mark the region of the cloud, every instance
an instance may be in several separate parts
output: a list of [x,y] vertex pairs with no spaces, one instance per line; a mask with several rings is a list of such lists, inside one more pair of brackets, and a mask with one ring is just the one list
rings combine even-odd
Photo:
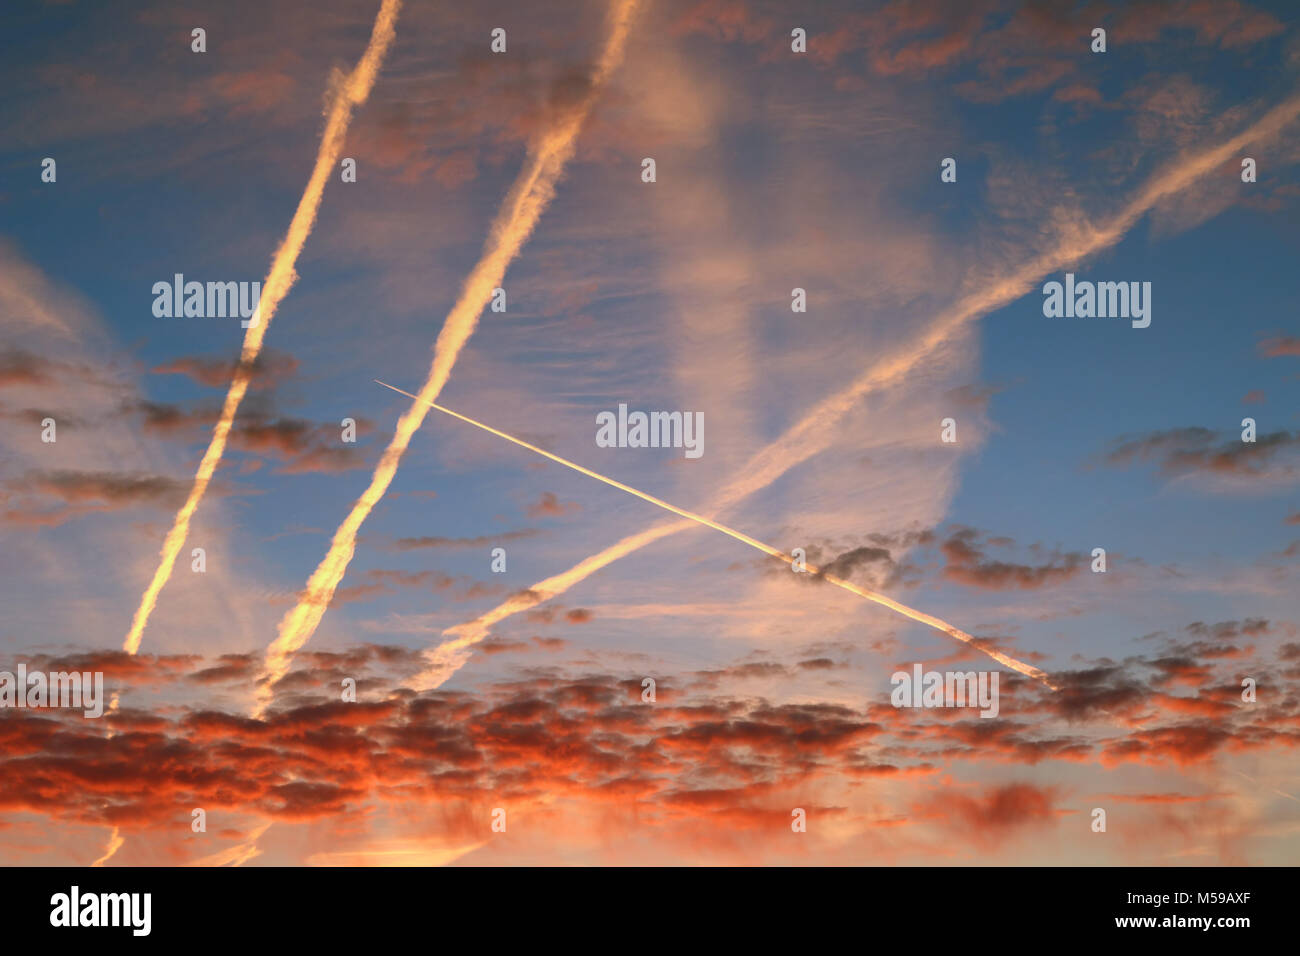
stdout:
[[538,529],[530,529],[526,528],[497,534],[462,538],[453,538],[438,536],[427,536],[399,538],[393,545],[398,550],[412,550],[430,548],[463,548],[492,546],[504,541],[522,540],[533,537],[541,533]]
[[1300,434],[1282,430],[1257,436],[1254,442],[1245,442],[1231,436],[1220,437],[1218,433],[1204,427],[1187,427],[1153,432],[1135,437],[1118,439],[1103,460],[1112,466],[1127,466],[1137,462],[1154,461],[1165,476],[1209,473],[1249,479],[1285,476],[1294,473],[1296,467],[1283,459],[1300,446]]
[[1202,761],[1231,742],[1233,738],[1232,732],[1217,721],[1202,719],[1180,725],[1137,731],[1122,739],[1108,744],[1103,750],[1102,759],[1105,763],[1121,760],[1144,762],[1169,761],[1182,765],[1189,765]]
[[[1100,94],[1082,84],[1078,75],[1079,54],[1087,50],[1093,26],[1106,26],[1111,43],[1171,45],[1179,41],[1241,53],[1285,30],[1285,25],[1272,14],[1232,0],[1220,4],[1206,0],[1129,4],[1112,9],[1108,3],[1082,7],[1001,0],[913,0],[885,4],[867,14],[853,9],[828,9],[806,20],[809,59],[824,68],[835,70],[844,83],[861,82],[854,55],[860,52],[868,69],[881,77],[976,74],[975,78],[953,82],[956,93],[977,102],[996,102],[1066,83],[1057,99],[1076,102],[1100,100]],[[700,34],[719,42],[773,45],[789,43],[782,10],[776,3],[742,3],[737,0],[698,0],[673,22],[675,32]]]
[[[227,439],[229,447],[235,450],[279,458],[282,463],[276,470],[279,474],[336,473],[366,467],[364,445],[344,441],[341,423],[313,421],[275,413],[269,400],[247,404],[233,423]],[[191,406],[138,400],[123,406],[124,411],[139,415],[145,430],[168,437],[175,436],[188,439],[193,429],[210,427],[221,418],[220,408],[205,403]],[[356,437],[361,440],[374,432],[374,423],[363,417],[354,419]]]
[[[452,576],[436,570],[413,572],[391,569],[370,569],[364,573],[366,583],[341,586],[334,593],[329,606],[336,607],[351,603],[366,602],[406,589],[442,594],[454,601],[469,601],[502,593],[503,589],[500,584],[479,582],[465,576]],[[313,600],[312,596],[301,590],[291,599],[300,602]],[[288,595],[280,595],[277,600],[284,600]]]
[[[154,374],[182,374],[199,384],[212,387],[227,387],[233,379],[240,363],[240,359],[188,356],[174,359],[155,366],[152,370]],[[249,369],[250,377],[250,388],[267,388],[276,386],[297,372],[299,361],[292,356],[266,347],[253,361]]]
[[1249,618],[1242,620],[1225,621],[1210,625],[1197,621],[1186,626],[1185,631],[1194,636],[1207,639],[1217,643],[1231,642],[1241,637],[1261,637],[1270,633],[1272,629],[1270,621],[1262,618]]
[[[1054,555],[1046,563],[1034,565],[1017,564],[988,558],[979,534],[975,529],[963,528],[952,533],[939,547],[947,561],[943,573],[948,579],[965,585],[989,590],[1032,589],[1053,585],[1074,577],[1087,567],[1087,558],[1081,553]],[[1006,545],[1005,539],[995,539],[994,543]]]
[[1283,32],[1286,26],[1270,13],[1236,0],[1182,0],[1173,4],[1147,1],[1119,7],[1114,34],[1130,42],[1159,42],[1165,33],[1173,31],[1190,31],[1197,44],[1232,49],[1250,46]]
[[262,69],[219,73],[209,78],[208,82],[215,94],[230,105],[232,115],[265,112],[275,109],[288,101],[296,85],[293,76],[278,69]]
[[[1229,708],[1211,687],[1194,698],[1160,692],[1159,655],[1065,673],[1056,695],[1014,674],[1004,675],[1000,720],[947,711],[899,711],[890,706],[884,681],[850,705],[808,700],[767,700],[751,690],[790,683],[796,670],[824,682],[835,667],[830,658],[740,660],[718,669],[657,673],[657,703],[641,702],[641,671],[527,669],[517,678],[499,677],[468,692],[411,693],[404,681],[423,665],[420,652],[398,646],[360,645],[300,654],[282,685],[278,707],[259,721],[211,702],[246,693],[260,654],[134,656],[121,651],[33,657],[29,667],[105,670],[107,687],[122,694],[123,709],[96,722],[60,710],[10,712],[0,724],[0,810],[70,825],[118,826],[130,849],[145,843],[164,858],[217,865],[217,855],[194,855],[186,824],[192,805],[248,823],[231,832],[243,848],[220,858],[302,861],[257,838],[269,823],[310,823],[373,840],[372,824],[398,828],[404,842],[483,840],[491,806],[508,807],[512,833],[529,833],[543,855],[588,839],[581,821],[605,819],[620,832],[651,833],[667,859],[757,861],[788,841],[790,808],[801,805],[828,835],[817,856],[879,825],[880,785],[912,810],[905,825],[943,841],[953,829],[973,834],[987,860],[1009,859],[1001,838],[1048,825],[1065,811],[1059,787],[1026,780],[1028,768],[1050,761],[1117,766],[1164,761],[1189,767],[1231,752],[1300,746],[1285,727],[1296,718],[1295,678],[1280,677],[1274,704]],[[1267,636],[1270,625],[1258,617],[1179,629],[1185,636]],[[1180,802],[1110,776],[1109,791],[1134,804]],[[493,649],[502,655],[532,647],[563,653],[563,643],[536,639]],[[698,842],[720,819],[743,844]],[[357,679],[358,703],[338,700],[339,680]],[[865,778],[880,782],[866,800],[850,783]],[[936,851],[914,847],[905,859],[934,862]],[[952,776],[936,791],[934,774],[941,765]],[[964,764],[980,767],[978,782],[963,777]]]
[[1300,337],[1290,336],[1280,336],[1264,340],[1260,344],[1259,349],[1262,356],[1269,358],[1287,356],[1300,356]]
[[4,517],[9,524],[58,525],[83,514],[141,507],[171,509],[184,499],[185,483],[165,476],[134,472],[80,471],[68,469],[33,471],[5,484],[9,493],[27,496],[23,506],[6,510]]
[[90,364],[66,363],[52,360],[22,349],[11,349],[0,352],[0,387],[21,386],[57,386],[74,378],[96,378],[97,369]]
[[[365,466],[364,452],[359,445],[343,442],[340,425],[329,423],[313,423],[302,419],[282,417],[271,419],[246,414],[236,421],[229,442],[239,450],[274,454],[284,459],[284,464],[278,469],[280,473],[297,474],[312,472],[336,473]],[[373,430],[373,424],[367,419],[356,419],[356,435],[361,438]]]
[[805,579],[812,582],[824,582],[827,575],[862,582],[868,586],[889,589],[897,585],[902,579],[903,573],[911,568],[897,563],[890,548],[872,544],[850,548],[833,557],[823,554],[827,549],[814,545],[806,549],[808,560],[817,567],[817,572]]
[[574,502],[560,502],[554,492],[543,492],[537,501],[527,507],[526,513],[529,518],[554,517],[560,517],[581,510],[581,506]]
[[493,639],[483,642],[480,649],[483,654],[491,656],[496,654],[533,652],[537,650],[550,651],[559,651],[569,647],[568,641],[558,638],[544,638],[535,636],[529,641],[513,641]]
[[925,811],[932,814],[938,813],[950,820],[954,828],[975,836],[983,842],[990,842],[1003,838],[1011,831],[1039,826],[1053,821],[1059,812],[1056,807],[1056,788],[1038,786],[1025,783],[1014,783],[989,788],[975,797],[949,791],[937,796],[925,806]]
[[1068,672],[1057,677],[1061,692],[1051,701],[1054,712],[1068,720],[1081,720],[1103,713],[1121,715],[1132,712],[1146,702],[1148,691],[1144,684],[1121,667],[1113,664],[1101,665]]

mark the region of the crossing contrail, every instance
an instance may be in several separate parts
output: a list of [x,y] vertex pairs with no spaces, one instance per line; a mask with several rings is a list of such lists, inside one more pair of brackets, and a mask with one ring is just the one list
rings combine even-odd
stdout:
[[[896,383],[938,349],[965,325],[1026,295],[1043,277],[1114,245],[1159,202],[1179,192],[1232,159],[1242,147],[1272,138],[1300,116],[1300,96],[1293,96],[1269,110],[1239,134],[1212,148],[1182,156],[1152,176],[1118,213],[1097,227],[1087,222],[1077,223],[1058,240],[1056,247],[963,297],[938,319],[923,336],[870,366],[848,386],[822,400],[779,438],[758,452],[710,502],[706,513],[717,515],[774,482],[792,468],[833,445],[838,436],[836,429],[843,417],[866,395]],[[696,526],[692,521],[662,523],[628,536],[561,573],[540,582],[471,621],[447,630],[454,638],[442,646],[458,649],[458,667],[469,657],[463,648],[485,638],[493,624],[552,599],[610,564],[654,542]]]
[[[716,530],[788,564],[794,564],[791,556],[744,533],[699,514],[682,508],[580,465],[469,417],[383,382],[375,380],[380,384],[444,413],[536,453],[578,472],[635,496],[690,521]],[[973,647],[1007,667],[1044,684],[1053,690],[1057,689],[1044,671],[987,647],[969,634],[938,618],[903,604],[881,593],[865,588],[811,565],[806,565],[807,572],[821,577],[828,582],[943,632]],[[414,685],[417,690],[439,686],[445,679],[435,659],[431,669],[415,678]],[[446,653],[453,654],[461,648],[453,646]]]
[[395,24],[402,0],[383,0],[364,54],[352,72],[338,82],[331,101],[325,127],[313,170],[285,237],[273,257],[253,320],[247,329],[238,364],[211,439],[195,475],[193,486],[162,546],[159,565],[138,606],[123,645],[125,652],[137,654],[146,625],[160,593],[171,576],[177,557],[186,540],[190,523],[223,455],[236,413],[251,382],[253,364],[260,352],[267,329],[277,309],[297,278],[294,266],[315,222],[326,182],[335,169],[343,147],[354,107],[366,101],[395,33]]
[[575,150],[578,133],[606,81],[621,60],[637,0],[618,0],[611,11],[608,38],[582,98],[530,144],[525,164],[507,196],[493,224],[480,259],[467,278],[436,340],[431,368],[417,398],[400,419],[368,485],[336,531],[326,554],[309,580],[296,605],[281,620],[277,637],[266,650],[263,680],[259,686],[256,715],[260,716],[272,700],[274,686],[288,671],[294,654],[310,640],[349,565],[361,525],[389,487],[410,441],[428,413],[428,404],[438,397],[460,353],[477,326],[480,313],[552,199],[558,179]]

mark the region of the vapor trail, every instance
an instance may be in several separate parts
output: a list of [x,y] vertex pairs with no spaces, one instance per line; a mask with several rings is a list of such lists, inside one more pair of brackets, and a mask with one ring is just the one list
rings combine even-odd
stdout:
[[234,846],[189,862],[183,865],[191,867],[239,867],[262,853],[257,847],[258,839],[272,826],[270,821],[255,828],[249,835],[247,840]]
[[[1077,224],[1058,240],[1056,248],[1033,259],[1004,276],[959,299],[921,338],[874,364],[845,388],[827,397],[774,442],[759,451],[713,499],[706,512],[716,515],[772,483],[790,469],[835,443],[837,423],[866,395],[900,380],[965,325],[1028,294],[1039,279],[1113,245],[1154,206],[1230,160],[1244,146],[1270,138],[1300,116],[1300,96],[1294,96],[1270,110],[1240,134],[1217,146],[1179,159],[1151,177],[1147,184],[1115,215],[1099,228],[1087,223]],[[568,570],[538,583],[474,620],[447,630],[457,638],[441,646],[455,645],[460,654],[452,672],[469,658],[464,648],[485,638],[493,625],[514,614],[550,600],[615,561],[651,543],[695,526],[692,521],[660,524],[628,536]]]
[[865,395],[896,383],[969,322],[1016,301],[1033,290],[1040,279],[1116,244],[1156,203],[1179,192],[1233,157],[1245,144],[1274,135],[1300,115],[1300,95],[1273,108],[1248,129],[1215,148],[1176,161],[1155,176],[1119,212],[1097,228],[1086,222],[1074,224],[1059,240],[1055,248],[1028,261],[1008,275],[965,296],[921,338],[873,365],[846,388],[822,401],[776,442],[764,448],[723,492],[718,507],[724,508],[764,487],[788,469],[832,445],[839,420]]
[[293,655],[310,640],[348,567],[360,526],[388,489],[409,442],[424,420],[430,403],[438,397],[460,352],[477,326],[479,315],[554,196],[556,183],[575,149],[577,137],[589,111],[622,56],[637,0],[618,0],[611,10],[608,39],[582,98],[530,144],[524,168],[512,186],[493,223],[481,257],[466,280],[435,343],[432,366],[415,403],[399,418],[394,434],[366,488],[334,535],[327,553],[310,578],[297,604],[281,619],[276,640],[266,650],[264,679],[259,687],[258,717],[263,713],[272,699],[274,685],[288,672]]
[[114,826],[103,855],[90,864],[93,867],[102,867],[112,858],[125,842],[125,838],[120,835],[120,828]]
[[[791,556],[744,533],[603,475],[492,427],[430,401],[428,406],[536,453],[576,471],[628,493],[695,523],[714,529],[788,564],[794,563]],[[1058,689],[1042,670],[982,645],[969,634],[929,614],[912,608],[884,595],[809,565],[806,572],[820,576],[826,581],[945,633],[973,647],[1007,667],[1044,684],[1054,690]],[[433,669],[415,678],[415,689],[424,689],[425,684],[436,687],[445,679],[435,659]],[[376,379],[379,384],[419,401],[419,397]],[[453,654],[459,649],[453,642],[446,653]],[[444,644],[438,651],[449,646]]]
[[[1300,803],[1300,799],[1294,795],[1274,787],[1267,787],[1273,792],[1278,795],[1285,797],[1295,802]],[[1260,784],[1260,781],[1240,771],[1234,771],[1234,772],[1255,784]]]
[[402,0],[383,0],[362,59],[348,76],[332,76],[333,93],[322,139],[313,170],[285,237],[275,253],[263,286],[258,308],[246,332],[240,358],[209,445],[199,465],[190,494],[176,516],[160,552],[160,562],[134,616],[123,646],[128,653],[137,654],[145,627],[159,594],[171,576],[177,557],[187,537],[190,522],[223,455],[236,412],[248,388],[254,363],[260,352],[265,333],[279,305],[297,279],[295,264],[316,219],[326,181],[334,170],[343,147],[354,107],[366,101],[395,33],[395,24]]

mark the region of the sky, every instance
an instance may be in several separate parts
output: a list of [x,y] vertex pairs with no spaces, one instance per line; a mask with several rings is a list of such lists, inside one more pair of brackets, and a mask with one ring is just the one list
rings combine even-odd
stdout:
[[[73,708],[0,709],[0,863],[45,865],[1060,865],[1294,864],[1300,832],[1300,16],[1280,2],[1039,3],[987,0],[815,4],[689,0],[383,5],[395,18],[385,39],[380,0],[22,2],[5,5],[0,65],[0,670],[99,671],[116,704],[94,719]],[[435,357],[447,373],[436,403],[791,555],[799,548],[809,572],[430,408],[349,544],[335,537],[409,415],[422,388]],[[266,282],[276,256],[292,275],[252,357],[239,316],[157,316],[155,282]],[[601,445],[596,416],[619,409],[701,414],[704,452]],[[892,675],[924,671],[998,673],[1000,709],[895,707]],[[1048,316],[1044,285],[1067,278],[1149,287],[1150,320]],[[142,603],[232,386],[249,384],[152,612]],[[832,579],[943,620],[969,642],[898,613]],[[297,220],[317,163],[327,172],[314,216]],[[343,574],[334,588],[307,586],[329,554]],[[304,223],[297,258],[285,266],[291,220]],[[496,250],[505,277],[475,285]]]

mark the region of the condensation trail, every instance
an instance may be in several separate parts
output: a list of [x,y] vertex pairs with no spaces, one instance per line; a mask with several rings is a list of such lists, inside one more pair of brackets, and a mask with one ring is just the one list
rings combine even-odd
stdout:
[[[1118,213],[1099,228],[1087,223],[1076,224],[1051,252],[1039,256],[1006,275],[963,297],[917,341],[874,364],[844,389],[824,399],[773,443],[760,450],[712,500],[705,512],[715,516],[780,478],[787,471],[835,443],[837,423],[866,395],[899,381],[966,324],[1029,293],[1040,278],[1113,245],[1157,203],[1177,193],[1230,160],[1244,146],[1271,138],[1300,116],[1300,96],[1294,96],[1271,109],[1240,134],[1211,149],[1180,158],[1155,175]],[[651,543],[696,526],[693,522],[663,523],[628,536],[568,570],[542,581],[475,619],[447,630],[459,652],[457,668],[469,658],[463,647],[486,638],[491,627],[506,618],[554,598],[601,569]]]
[[116,825],[113,829],[103,855],[91,864],[92,867],[102,867],[112,858],[125,842],[125,838],[120,835],[120,830]]
[[246,841],[231,847],[189,862],[183,865],[190,867],[238,867],[261,854],[261,850],[256,846],[261,837],[271,826],[271,822],[266,822],[253,830]]
[[[730,527],[675,505],[561,457],[483,423],[429,401],[430,407],[543,456],[562,465],[628,493],[695,523],[714,529],[788,564],[794,563],[792,557],[777,549]],[[865,588],[808,564],[807,572],[821,577],[828,582],[943,632],[973,647],[1007,667],[1044,684],[1053,690],[1057,689],[1045,672],[985,646],[971,635],[938,618],[903,604],[878,592]],[[427,672],[414,678],[413,686],[418,690],[439,686],[445,678],[435,659],[434,666]],[[376,379],[379,384],[419,401],[419,397]],[[446,653],[453,656],[460,648],[454,641]]]
[[1274,793],[1287,798],[1295,802],[1300,803],[1300,798],[1290,793],[1274,787],[1267,787],[1267,785],[1260,784],[1260,781],[1240,771],[1233,771],[1254,784],[1265,786]]
[[277,309],[297,278],[295,267],[299,255],[314,225],[326,182],[335,169],[343,147],[354,107],[366,101],[393,38],[402,0],[383,0],[364,54],[352,72],[345,77],[334,76],[334,89],[316,162],[285,237],[275,253],[265,281],[253,323],[247,329],[239,361],[209,445],[199,465],[190,494],[176,516],[160,552],[160,562],[134,616],[123,646],[128,653],[137,654],[147,622],[159,595],[171,575],[177,557],[186,540],[190,522],[223,455],[236,413],[250,383],[254,362],[259,355],[267,329]]
[[416,401],[399,419],[393,437],[376,467],[371,481],[333,536],[328,552],[310,578],[296,606],[284,615],[276,638],[266,651],[264,676],[259,688],[256,715],[264,713],[272,698],[274,685],[288,672],[293,655],[310,640],[350,563],[359,529],[389,487],[409,442],[424,420],[430,403],[439,396],[460,352],[477,326],[479,315],[554,196],[556,183],[576,147],[577,137],[588,113],[622,56],[637,0],[619,0],[611,10],[608,38],[582,98],[530,144],[525,165],[508,194],[492,226],[481,257],[466,280],[435,343],[432,365]]

